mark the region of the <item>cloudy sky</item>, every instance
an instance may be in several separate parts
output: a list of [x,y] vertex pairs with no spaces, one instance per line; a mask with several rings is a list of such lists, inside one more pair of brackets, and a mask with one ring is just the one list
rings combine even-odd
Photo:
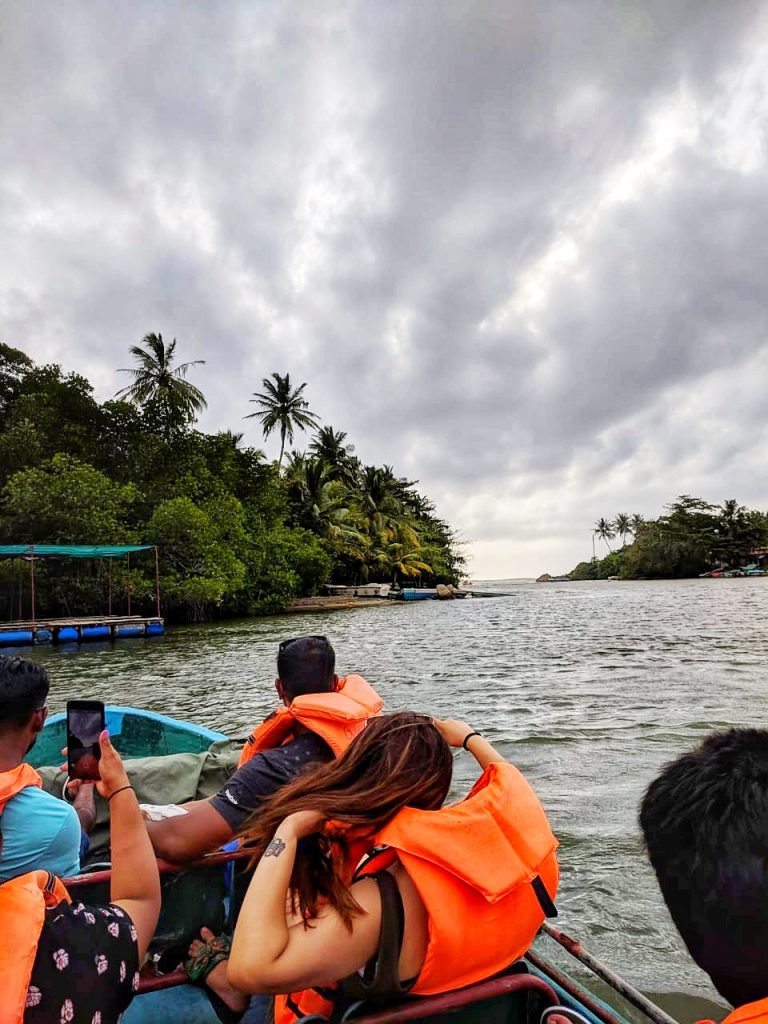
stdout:
[[150,330],[178,338],[183,357],[208,361],[193,377],[210,400],[202,428],[245,430],[248,441],[262,445],[256,420],[242,421],[262,377],[276,369],[308,384],[306,395],[325,423],[347,431],[365,462],[388,463],[420,484],[464,538],[475,578],[533,575],[564,570],[591,553],[591,525],[620,511],[653,515],[679,492],[768,508],[768,299],[768,4],[738,0],[278,0],[280,1],[5,0],[0,6],[0,340],[90,376],[101,399],[123,386],[128,347]]

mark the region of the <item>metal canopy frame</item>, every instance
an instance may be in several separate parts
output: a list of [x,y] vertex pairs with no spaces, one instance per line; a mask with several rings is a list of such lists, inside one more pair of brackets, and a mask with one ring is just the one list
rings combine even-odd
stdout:
[[161,617],[159,558],[159,548],[155,545],[62,545],[40,544],[17,544],[13,545],[0,545],[0,559],[7,558],[23,560],[28,558],[30,566],[31,620],[34,625],[36,618],[36,600],[35,559],[40,558],[60,558],[64,557],[98,559],[109,559],[108,590],[108,614],[112,615],[112,562],[114,558],[125,558],[128,572],[127,583],[127,614],[131,616],[131,598],[130,557],[132,553],[154,550],[155,555],[156,609],[157,617]]

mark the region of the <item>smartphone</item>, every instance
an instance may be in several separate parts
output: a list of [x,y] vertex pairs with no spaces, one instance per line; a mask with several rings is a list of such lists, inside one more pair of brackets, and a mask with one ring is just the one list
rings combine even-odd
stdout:
[[74,700],[67,702],[67,729],[68,771],[70,778],[93,781],[100,779],[99,766],[100,752],[99,737],[105,726],[105,707],[103,702],[88,700]]

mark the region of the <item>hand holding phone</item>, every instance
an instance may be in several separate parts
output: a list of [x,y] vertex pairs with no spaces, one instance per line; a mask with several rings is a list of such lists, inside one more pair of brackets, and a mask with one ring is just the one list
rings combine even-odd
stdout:
[[68,773],[70,778],[91,781],[100,780],[99,764],[100,754],[99,737],[105,726],[105,713],[103,701],[74,700],[67,702],[67,747]]

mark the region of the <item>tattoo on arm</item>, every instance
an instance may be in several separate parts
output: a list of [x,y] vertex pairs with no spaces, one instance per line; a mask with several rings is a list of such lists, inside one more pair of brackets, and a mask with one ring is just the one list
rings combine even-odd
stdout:
[[286,843],[278,838],[273,838],[267,846],[264,853],[264,857],[271,857],[269,856],[279,857],[286,847]]

